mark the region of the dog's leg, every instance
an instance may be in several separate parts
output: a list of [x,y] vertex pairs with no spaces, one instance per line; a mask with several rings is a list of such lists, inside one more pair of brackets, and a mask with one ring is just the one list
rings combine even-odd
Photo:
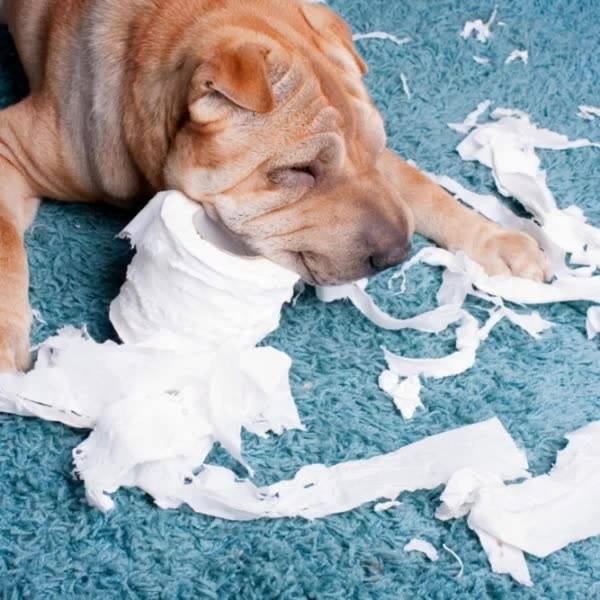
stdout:
[[[14,134],[8,125],[13,115],[19,116],[19,112],[10,108],[0,112],[0,372],[27,368],[30,359],[29,346],[29,337],[31,321],[31,312],[28,299],[28,267],[24,241],[24,233],[34,216],[39,202],[31,184],[27,180],[11,147],[14,143]],[[19,121],[15,119],[14,124],[18,126]]]
[[377,165],[379,169],[409,206],[414,214],[416,231],[451,251],[461,250],[484,267],[489,275],[510,274],[541,281],[547,277],[547,267],[544,255],[535,241],[529,236],[520,232],[508,231],[461,204],[440,187],[392,152],[387,149]]

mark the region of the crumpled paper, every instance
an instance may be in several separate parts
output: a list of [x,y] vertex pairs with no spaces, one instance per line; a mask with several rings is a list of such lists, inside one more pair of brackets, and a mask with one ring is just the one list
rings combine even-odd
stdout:
[[597,499],[600,488],[600,421],[595,421],[565,436],[569,442],[566,448],[558,453],[555,465],[548,474],[528,479],[520,483],[505,485],[495,474],[470,468],[454,473],[441,496],[442,502],[435,515],[442,520],[468,515],[468,524],[477,534],[495,572],[508,573],[516,580],[525,585],[533,585],[523,552],[543,558],[573,542],[600,535],[600,504]]
[[485,43],[491,35],[491,31],[490,29],[496,18],[498,9],[494,8],[488,21],[484,22],[480,19],[465,22],[463,29],[460,35],[464,40],[468,39],[474,32],[477,40],[482,43]]
[[385,370],[380,375],[378,382],[381,389],[391,396],[395,405],[405,420],[409,420],[413,418],[417,408],[423,407],[420,397],[421,383],[419,376],[412,375],[400,380],[399,374],[390,370]]

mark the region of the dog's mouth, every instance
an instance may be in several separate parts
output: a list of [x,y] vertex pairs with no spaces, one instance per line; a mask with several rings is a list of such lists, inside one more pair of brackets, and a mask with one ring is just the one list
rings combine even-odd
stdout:
[[211,203],[200,203],[204,209],[201,213],[206,215],[215,225],[219,233],[220,243],[223,238],[227,239],[229,245],[235,254],[250,256],[263,256],[295,272],[306,282],[312,285],[326,285],[327,283],[322,277],[317,274],[314,265],[311,266],[311,260],[307,253],[302,251],[280,251],[273,253],[268,251],[261,251],[261,244],[253,244],[252,240],[243,235],[237,234],[229,230],[218,212]]

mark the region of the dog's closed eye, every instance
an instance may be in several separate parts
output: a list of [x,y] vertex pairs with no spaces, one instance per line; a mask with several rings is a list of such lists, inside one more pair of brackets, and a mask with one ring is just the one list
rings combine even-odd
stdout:
[[278,168],[268,173],[268,177],[271,182],[284,187],[311,187],[315,184],[316,178],[316,173],[314,168],[310,165],[299,165],[297,166]]

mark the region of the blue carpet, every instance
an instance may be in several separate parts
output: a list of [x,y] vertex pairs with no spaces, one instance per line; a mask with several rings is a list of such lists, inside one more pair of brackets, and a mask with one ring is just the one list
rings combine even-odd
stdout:
[[[480,546],[463,521],[439,523],[433,517],[439,491],[404,495],[399,508],[377,515],[370,506],[313,523],[300,520],[235,523],[199,516],[186,509],[172,512],[160,510],[138,491],[123,491],[116,495],[117,509],[106,516],[89,507],[72,471],[71,450],[85,436],[60,425],[0,415],[0,590],[5,598],[95,597],[184,598],[400,598],[502,597],[600,598],[600,538],[578,543],[543,560],[529,559],[535,589],[526,590],[491,572]],[[292,386],[307,431],[261,441],[247,435],[244,452],[264,483],[292,476],[301,465],[311,462],[331,463],[379,454],[441,431],[498,415],[518,442],[527,449],[533,473],[546,472],[563,443],[562,434],[600,417],[600,351],[597,342],[587,342],[584,330],[585,302],[542,307],[541,314],[558,324],[537,343],[506,322],[499,325],[481,349],[476,367],[462,376],[427,383],[422,397],[427,408],[406,424],[375,383],[384,363],[379,345],[414,355],[441,355],[452,349],[452,331],[437,337],[412,332],[388,333],[378,330],[345,304],[322,305],[307,291],[293,308],[286,308],[281,327],[269,340],[293,356]],[[387,123],[391,146],[426,169],[450,175],[477,190],[494,189],[488,169],[461,161],[453,150],[461,136],[445,127],[445,122],[461,120],[482,98],[526,110],[541,124],[572,136],[600,137],[600,121],[585,122],[576,117],[577,104],[598,104],[600,97],[599,37],[600,5],[597,0],[498,0],[498,19],[508,24],[496,27],[488,45],[463,40],[457,35],[466,19],[487,18],[494,4],[472,0],[442,1],[338,0],[335,5],[357,31],[386,30],[415,40],[402,48],[376,39],[358,43],[372,68],[367,80]],[[130,254],[125,243],[113,239],[129,216],[104,209],[59,204],[46,202],[28,236],[32,275],[31,300],[47,322],[35,324],[34,339],[39,342],[65,324],[86,324],[98,340],[114,335],[107,320],[107,304],[119,289]],[[600,151],[592,149],[542,153],[550,184],[561,206],[580,203],[593,223],[600,226]],[[407,294],[400,300],[391,296],[385,286],[388,275],[381,275],[370,284],[381,306],[397,315],[411,315],[433,306],[440,273],[421,267],[411,272]],[[0,97],[6,106],[27,89],[7,32],[0,31]],[[455,549],[465,561],[465,577],[456,581],[457,564],[445,552],[434,565],[419,555],[406,555],[401,548],[414,535]],[[507,54],[516,47],[529,49],[530,64],[503,65]],[[409,103],[402,94],[399,73],[406,73],[414,96]],[[472,60],[473,53],[488,56],[492,61],[483,67]],[[227,462],[217,451],[212,459]]]

